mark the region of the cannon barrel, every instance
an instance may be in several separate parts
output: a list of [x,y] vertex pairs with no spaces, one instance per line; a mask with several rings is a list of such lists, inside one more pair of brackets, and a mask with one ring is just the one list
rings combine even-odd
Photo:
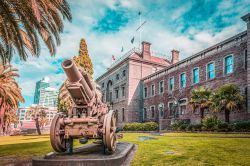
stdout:
[[[69,83],[69,85],[76,86],[77,86],[77,83],[79,83],[83,86],[81,87],[83,88],[77,87],[78,90],[76,92],[76,88],[67,88],[72,97],[74,101],[81,99],[82,99],[86,102],[83,103],[87,103],[90,102],[90,101],[94,95],[93,89],[93,85],[87,73],[83,71],[80,72],[80,71],[77,67],[72,60],[66,60],[62,62],[62,66],[67,76]],[[84,92],[80,93],[82,92],[78,92],[82,90]]]

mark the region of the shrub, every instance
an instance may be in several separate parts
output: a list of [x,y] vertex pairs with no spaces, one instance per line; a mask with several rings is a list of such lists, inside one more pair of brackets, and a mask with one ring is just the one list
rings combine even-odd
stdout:
[[228,123],[224,122],[220,122],[216,125],[215,129],[218,131],[230,131],[230,127]]
[[135,122],[133,123],[128,123],[123,126],[123,130],[126,131],[153,131],[158,129],[158,124],[154,122],[139,123]]
[[202,124],[196,124],[192,125],[192,131],[201,131],[202,129]]
[[232,127],[234,131],[238,131],[245,132],[250,131],[250,121],[242,121],[244,122],[239,122],[233,123]]
[[203,119],[202,124],[203,125],[202,129],[205,130],[211,131],[215,130],[218,123],[220,123],[220,122],[216,116],[210,116],[212,117],[207,117]]
[[172,124],[171,125],[172,130],[174,130],[185,131],[186,129],[190,123],[189,121],[183,120],[178,120],[176,121]]

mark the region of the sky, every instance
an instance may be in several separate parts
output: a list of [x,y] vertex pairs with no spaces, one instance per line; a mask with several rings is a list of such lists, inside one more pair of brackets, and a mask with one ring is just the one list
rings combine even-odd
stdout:
[[[138,12],[141,11],[141,20],[146,22],[141,29],[141,40],[151,42],[153,52],[157,52],[162,56],[170,56],[171,50],[176,49],[180,51],[180,58],[183,59],[219,42],[246,30],[246,24],[241,19],[242,16],[250,12],[250,5],[249,0],[227,0],[223,1],[217,0],[198,0],[194,1],[190,0],[96,0],[77,0],[69,1],[73,19],[72,22],[64,21],[64,31],[61,35],[61,45],[57,47],[57,52],[55,57],[51,57],[46,47],[41,44],[41,52],[39,58],[32,57],[28,58],[26,62],[22,61],[16,56],[12,59],[12,63],[19,71],[20,76],[17,80],[22,89],[22,93],[25,99],[25,103],[21,104],[21,107],[28,106],[33,103],[35,87],[35,83],[46,76],[50,78],[51,86],[58,88],[66,78],[61,67],[61,62],[65,59],[71,58],[76,55],[78,55],[80,38],[85,38],[94,68],[94,78],[96,78],[106,71],[106,70],[112,63],[112,54],[117,59],[134,47],[139,47],[140,42],[139,37],[139,33],[135,31],[140,24]],[[129,42],[135,37],[134,43]],[[123,52],[120,51],[123,47]]]

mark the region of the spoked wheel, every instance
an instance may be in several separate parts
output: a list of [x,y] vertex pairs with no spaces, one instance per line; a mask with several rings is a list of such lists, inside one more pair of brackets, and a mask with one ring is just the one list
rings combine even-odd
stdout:
[[53,118],[50,129],[50,138],[51,144],[53,148],[56,152],[65,152],[67,149],[66,144],[66,140],[64,138],[64,127],[59,123],[61,122],[59,122],[62,117],[62,115],[58,114]]
[[116,149],[117,140],[116,133],[116,121],[117,123],[116,115],[115,111],[111,110],[105,115],[103,128],[104,130],[103,140],[104,146],[105,146],[108,153],[113,153]]

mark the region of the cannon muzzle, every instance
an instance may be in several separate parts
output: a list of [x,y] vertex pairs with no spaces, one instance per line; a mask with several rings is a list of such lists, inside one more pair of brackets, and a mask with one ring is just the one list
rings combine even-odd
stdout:
[[75,103],[75,104],[80,105],[85,104],[90,102],[94,95],[93,89],[93,85],[87,73],[83,71],[80,71],[72,60],[66,60],[62,62],[62,66],[67,76],[69,82],[67,86],[66,85],[67,89],[71,95],[72,98]]

